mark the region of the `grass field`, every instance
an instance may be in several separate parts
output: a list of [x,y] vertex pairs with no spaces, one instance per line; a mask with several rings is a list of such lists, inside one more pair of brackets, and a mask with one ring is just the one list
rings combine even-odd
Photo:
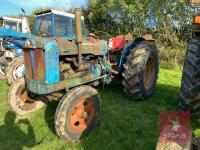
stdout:
[[[54,115],[58,102],[49,102],[47,106],[38,112],[32,114],[26,119],[17,117],[12,113],[9,110],[7,103],[7,97],[8,87],[5,81],[0,81],[0,149],[7,149],[11,150],[22,149],[46,150],[62,149],[71,150],[124,150],[151,150],[155,149],[156,142],[158,135],[158,129],[159,111],[174,111],[178,109],[178,94],[181,75],[181,71],[173,71],[165,69],[160,69],[159,77],[156,91],[153,97],[145,101],[139,102],[132,102],[127,99],[124,94],[121,86],[119,82],[114,82],[110,85],[106,85],[103,90],[101,85],[98,89],[102,99],[102,113],[100,122],[91,133],[78,143],[71,143],[65,142],[56,136],[54,128]],[[192,123],[194,127],[200,123],[196,121]]]

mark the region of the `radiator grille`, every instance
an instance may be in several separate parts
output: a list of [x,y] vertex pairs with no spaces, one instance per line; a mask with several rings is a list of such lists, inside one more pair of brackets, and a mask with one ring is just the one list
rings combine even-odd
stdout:
[[45,64],[44,51],[40,49],[36,49],[32,50],[25,50],[24,53],[25,68],[26,72],[26,78],[30,80],[34,80],[40,82],[44,82],[45,80]]

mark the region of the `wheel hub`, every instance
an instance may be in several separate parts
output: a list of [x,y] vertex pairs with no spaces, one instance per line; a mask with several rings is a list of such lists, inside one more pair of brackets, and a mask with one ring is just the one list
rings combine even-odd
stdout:
[[24,70],[24,63],[17,65],[14,69],[13,73],[13,77],[15,80],[22,76],[23,76]]
[[87,119],[88,115],[88,113],[87,112],[83,112],[82,114],[82,118]]
[[94,117],[95,115],[95,106],[93,100],[89,97],[82,97],[77,100],[77,101],[72,107],[70,115],[70,121],[69,125],[70,129],[74,132],[83,132],[88,126]]
[[153,57],[149,57],[149,59],[147,61],[144,72],[144,86],[146,90],[149,90],[152,86],[153,85],[156,71],[155,70],[155,61]]

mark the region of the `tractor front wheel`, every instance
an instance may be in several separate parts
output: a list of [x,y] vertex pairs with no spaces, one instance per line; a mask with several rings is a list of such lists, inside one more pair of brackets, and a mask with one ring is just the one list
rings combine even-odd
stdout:
[[80,86],[78,87],[73,89],[66,94],[61,100],[56,110],[55,119],[55,127],[56,131],[60,138],[61,138],[68,141],[74,142],[80,139],[92,129],[97,123],[99,119],[101,106],[101,102],[100,97],[97,91],[93,88],[89,86]]
[[139,43],[136,47],[131,50],[127,58],[126,64],[124,66],[124,71],[122,75],[123,77],[122,86],[123,84],[125,94],[132,100],[135,100],[144,99],[152,96],[155,90],[158,76],[159,65],[158,52],[157,48],[154,42],[153,42],[144,41]]
[[46,99],[45,97],[36,95],[30,92],[26,89],[25,84],[24,78],[20,77],[22,78],[17,79],[12,85],[9,90],[8,95],[8,102],[13,112],[14,111],[16,114],[21,115],[25,115],[34,112],[38,110],[44,106],[44,102]]
[[7,81],[8,85],[12,85],[13,82],[24,75],[24,63],[23,58],[21,55],[20,57],[14,58],[8,65],[6,76]]

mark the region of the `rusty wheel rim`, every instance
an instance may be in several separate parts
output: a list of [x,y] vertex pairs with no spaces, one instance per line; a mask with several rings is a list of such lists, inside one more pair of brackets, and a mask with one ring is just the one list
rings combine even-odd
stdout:
[[33,101],[34,95],[29,92],[27,92],[25,88],[21,90],[18,92],[18,99],[17,103],[20,108],[24,110],[31,110],[35,108],[37,101],[35,101],[35,98]]
[[155,61],[153,57],[149,57],[149,58],[146,64],[144,72],[144,86],[146,90],[149,90],[152,86],[154,82],[155,74],[156,70],[155,72]]
[[72,106],[70,114],[69,122],[69,126],[71,131],[81,133],[86,130],[88,126],[89,126],[95,115],[96,109],[95,110],[95,105],[93,99],[91,97],[87,97],[85,96],[80,98],[79,98],[76,103]]

